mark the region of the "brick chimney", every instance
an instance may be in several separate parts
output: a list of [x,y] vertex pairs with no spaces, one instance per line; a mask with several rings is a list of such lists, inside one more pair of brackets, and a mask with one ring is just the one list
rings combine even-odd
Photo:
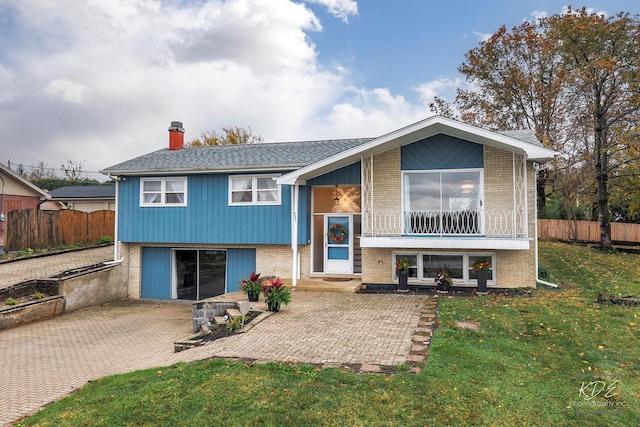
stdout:
[[184,144],[184,135],[185,129],[181,126],[183,126],[182,122],[176,121],[172,121],[170,126],[168,130],[169,132],[169,150],[179,150],[183,148]]

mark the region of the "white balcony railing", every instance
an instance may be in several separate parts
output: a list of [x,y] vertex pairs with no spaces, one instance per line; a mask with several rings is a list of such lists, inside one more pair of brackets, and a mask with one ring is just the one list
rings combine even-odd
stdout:
[[442,236],[466,236],[470,235],[500,237],[526,237],[526,227],[524,214],[511,210],[497,211],[485,211],[463,210],[459,211],[378,211],[365,213],[363,236],[370,237],[413,235]]

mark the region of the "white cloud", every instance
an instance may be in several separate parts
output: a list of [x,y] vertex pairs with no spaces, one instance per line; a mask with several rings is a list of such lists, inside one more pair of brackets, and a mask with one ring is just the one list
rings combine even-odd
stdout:
[[537,22],[547,17],[548,15],[549,14],[545,11],[535,10],[529,14],[534,17],[535,22]]
[[58,97],[64,101],[78,104],[82,104],[85,96],[95,91],[94,89],[87,85],[69,80],[70,79],[56,79],[51,81],[43,90],[44,93],[53,97]]
[[312,3],[319,4],[324,6],[328,8],[329,13],[336,17],[341,19],[347,24],[349,16],[358,16],[358,6],[356,1],[352,0],[307,0],[308,3]]
[[183,10],[176,13],[176,20],[172,23],[175,30],[169,45],[174,56],[180,62],[201,62],[225,60],[247,65],[256,70],[274,69],[280,67],[291,67],[304,68],[315,62],[316,54],[313,45],[308,42],[305,31],[320,31],[322,28],[316,16],[302,5],[286,0],[245,0],[243,1],[209,2],[199,9]]
[[392,95],[389,90],[384,88],[364,89],[350,87],[345,90],[346,101],[332,105],[330,112],[319,120],[320,129],[316,130],[320,135],[323,129],[331,129],[333,136],[326,136],[331,138],[339,137],[343,138],[356,137],[373,137],[385,134],[400,127],[420,120],[432,115],[425,105],[413,105],[402,96]]
[[456,89],[464,84],[464,80],[461,78],[454,79],[446,78],[441,78],[436,80],[420,84],[414,87],[414,89],[419,95],[421,102],[426,105],[432,102],[436,96],[452,101],[454,100]]
[[[286,0],[215,0],[192,2],[165,2],[158,0],[114,0],[103,2],[8,0],[0,5],[5,24],[0,30],[0,41],[10,40],[0,52],[0,127],[15,129],[14,137],[22,142],[2,151],[0,162],[34,164],[41,159],[54,168],[66,160],[83,161],[88,170],[95,171],[169,145],[167,127],[173,119],[184,122],[187,140],[207,130],[219,130],[225,126],[250,126],[268,142],[302,139],[376,136],[430,115],[425,105],[415,105],[385,89],[366,89],[351,87],[350,70],[340,63],[331,69],[320,66],[310,35],[322,28],[318,19],[303,3]],[[326,6],[345,7],[345,17],[358,13],[354,2],[325,2]]]
[[476,37],[478,41],[483,42],[489,40],[493,33],[483,33],[475,31],[473,33]]

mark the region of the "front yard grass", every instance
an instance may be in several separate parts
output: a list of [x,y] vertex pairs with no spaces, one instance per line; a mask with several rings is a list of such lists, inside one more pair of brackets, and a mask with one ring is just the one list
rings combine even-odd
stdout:
[[[563,426],[640,425],[639,308],[595,303],[599,292],[621,295],[640,295],[640,256],[631,254],[603,254],[584,247],[547,242],[540,245],[540,259],[560,289],[540,287],[529,295],[516,294],[509,296],[490,295],[476,298],[441,298],[438,310],[439,325],[435,332],[428,362],[420,374],[400,373],[390,375],[360,374],[338,369],[322,369],[273,363],[252,366],[224,360],[213,360],[177,365],[104,378],[53,404],[20,424],[25,426],[72,425],[125,425],[324,426],[415,426],[430,425]],[[477,322],[478,330],[458,328],[455,321]],[[600,382],[587,389],[581,386],[600,379],[611,389],[599,391]],[[577,402],[598,402],[591,406],[575,406]],[[603,414],[584,414],[578,412],[599,411]]]

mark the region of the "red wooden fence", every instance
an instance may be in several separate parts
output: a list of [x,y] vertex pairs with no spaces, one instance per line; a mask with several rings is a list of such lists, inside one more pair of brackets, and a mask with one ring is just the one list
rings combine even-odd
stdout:
[[99,242],[102,236],[109,236],[113,238],[115,227],[115,212],[105,210],[88,213],[74,210],[52,211],[43,211],[31,209],[8,211],[5,226],[5,251],[17,251],[29,248],[38,249],[55,247],[61,244],[70,245],[81,243]]

